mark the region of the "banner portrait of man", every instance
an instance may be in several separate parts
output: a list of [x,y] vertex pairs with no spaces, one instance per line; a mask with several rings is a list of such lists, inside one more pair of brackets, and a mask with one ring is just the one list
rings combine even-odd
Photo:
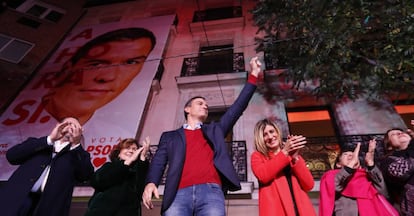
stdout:
[[77,118],[84,129],[84,147],[91,155],[95,169],[108,160],[108,155],[113,145],[123,138],[130,137],[135,137],[153,79],[159,66],[166,43],[170,28],[176,15],[169,15],[122,22],[75,27],[68,35],[59,47],[16,98],[0,118],[0,129],[1,133],[0,142],[0,180],[7,180],[15,168],[9,165],[5,157],[5,153],[10,147],[23,141],[29,137],[47,136],[51,127],[64,117],[71,116]]

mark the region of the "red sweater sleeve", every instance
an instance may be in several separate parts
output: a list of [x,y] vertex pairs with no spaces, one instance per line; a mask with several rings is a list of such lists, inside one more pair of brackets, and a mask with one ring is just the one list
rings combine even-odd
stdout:
[[248,82],[252,84],[256,85],[257,83],[258,78],[254,76],[251,74],[249,74],[248,78]]

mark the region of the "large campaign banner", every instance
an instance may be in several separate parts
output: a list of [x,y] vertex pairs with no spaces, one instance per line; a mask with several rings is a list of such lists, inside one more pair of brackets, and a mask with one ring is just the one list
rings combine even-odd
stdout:
[[20,93],[0,118],[0,180],[7,180],[17,167],[9,164],[5,156],[8,149],[30,137],[40,137],[49,135],[56,123],[64,117],[73,116],[79,119],[84,129],[84,147],[91,155],[92,162],[96,169],[109,160],[108,155],[115,144],[124,138],[132,138],[136,135],[153,79],[157,71],[175,15],[169,15],[142,19],[86,26],[75,27],[65,38],[59,47],[36,74],[30,82]]

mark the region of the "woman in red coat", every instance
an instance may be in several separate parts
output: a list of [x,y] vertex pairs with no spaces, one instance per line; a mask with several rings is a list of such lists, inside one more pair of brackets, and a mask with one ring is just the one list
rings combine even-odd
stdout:
[[315,210],[308,196],[307,192],[313,188],[314,184],[313,178],[305,163],[304,159],[299,155],[299,150],[305,146],[306,142],[306,137],[294,135],[289,135],[285,144],[282,140],[282,135],[280,130],[276,124],[268,119],[263,119],[257,123],[254,130],[255,144],[256,151],[251,155],[251,162],[252,170],[259,183],[259,216],[272,216],[276,215],[281,216],[285,215],[290,216],[311,216],[316,215]]

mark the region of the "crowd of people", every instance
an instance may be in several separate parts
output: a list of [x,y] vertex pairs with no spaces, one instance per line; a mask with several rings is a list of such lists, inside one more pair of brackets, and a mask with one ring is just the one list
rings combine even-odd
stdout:
[[[154,209],[153,198],[160,198],[159,186],[166,170],[166,178],[161,207],[161,216],[190,216],[194,215],[219,216],[226,216],[225,195],[228,191],[236,191],[241,189],[240,182],[234,168],[225,143],[226,134],[231,130],[246,108],[256,89],[257,78],[261,72],[261,63],[256,56],[250,60],[251,71],[244,87],[236,100],[227,110],[218,122],[205,123],[208,116],[208,104],[205,98],[200,96],[191,98],[184,106],[185,124],[178,129],[162,133],[157,150],[150,163],[148,156],[150,140],[147,136],[140,144],[135,138],[125,138],[115,145],[110,154],[110,161],[95,171],[91,163],[89,153],[84,150],[82,135],[83,130],[79,119],[72,117],[63,117],[47,136],[39,138],[30,138],[8,150],[6,156],[10,163],[19,166],[6,183],[0,187],[0,207],[2,216],[64,216],[69,214],[73,189],[77,182],[89,182],[95,191],[89,201],[85,216],[103,215],[114,216],[126,216],[141,215],[141,204],[149,209]],[[392,128],[384,134],[385,154],[377,165],[375,160],[376,140],[369,140],[368,151],[361,154],[361,143],[342,148],[338,155],[334,168],[323,175],[320,184],[319,216],[405,215],[414,215],[414,131]],[[254,151],[251,155],[251,167],[259,185],[259,216],[285,215],[290,216],[307,216],[318,215],[308,194],[314,187],[315,181],[300,152],[307,144],[306,136],[283,133],[277,124],[269,119],[262,119],[254,127]],[[360,161],[360,155],[365,155],[364,161]]]

